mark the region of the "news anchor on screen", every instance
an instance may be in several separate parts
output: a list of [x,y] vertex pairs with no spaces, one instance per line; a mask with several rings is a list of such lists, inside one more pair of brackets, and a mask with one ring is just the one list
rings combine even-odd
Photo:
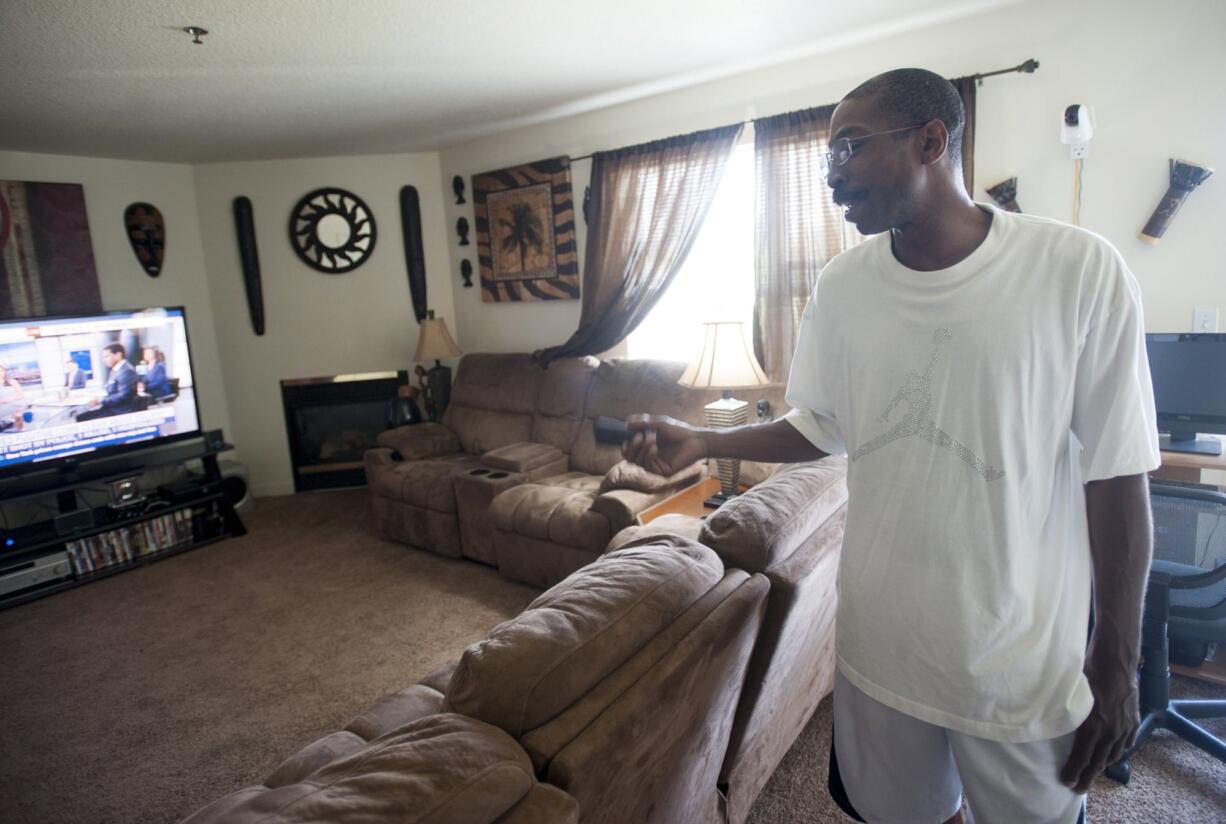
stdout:
[[126,349],[121,343],[111,343],[104,347],[101,356],[103,361],[111,371],[106,386],[106,394],[104,398],[90,401],[90,410],[77,415],[76,420],[81,421],[139,411],[141,407],[137,391],[139,377],[134,368],[126,359]]
[[170,394],[172,390],[166,373],[165,356],[158,347],[151,346],[143,348],[143,361],[146,365],[147,371],[143,380],[146,392],[154,398],[160,398]]

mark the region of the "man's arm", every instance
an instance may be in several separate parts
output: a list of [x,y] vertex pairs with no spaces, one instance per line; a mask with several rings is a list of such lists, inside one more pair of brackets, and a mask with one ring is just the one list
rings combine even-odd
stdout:
[[666,416],[632,416],[626,424],[634,436],[622,446],[626,458],[657,474],[669,476],[703,458],[736,458],[766,462],[792,462],[817,460],[827,455],[784,419],[764,423],[725,428],[698,428]]
[[1152,527],[1147,475],[1138,474],[1087,483],[1086,500],[1094,583],[1095,623],[1084,667],[1095,702],[1091,713],[1078,730],[1070,755],[1060,779],[1079,793],[1087,792],[1094,778],[1118,758],[1131,743],[1139,723],[1136,673],[1139,661],[1139,642],[1145,590],[1152,554]]

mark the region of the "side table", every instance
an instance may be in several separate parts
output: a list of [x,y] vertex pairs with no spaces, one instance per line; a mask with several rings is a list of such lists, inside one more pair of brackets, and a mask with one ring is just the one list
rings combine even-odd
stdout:
[[[720,479],[715,477],[710,477],[680,491],[666,499],[642,511],[637,517],[638,525],[644,525],[655,519],[668,514],[681,514],[700,519],[717,510],[703,506],[703,502],[720,489]],[[742,484],[741,491],[747,490],[749,486]]]

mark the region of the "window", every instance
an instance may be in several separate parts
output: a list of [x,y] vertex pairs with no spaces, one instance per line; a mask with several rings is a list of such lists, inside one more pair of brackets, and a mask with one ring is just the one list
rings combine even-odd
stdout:
[[733,151],[710,209],[691,250],[672,283],[648,316],[629,336],[626,343],[628,357],[688,361],[701,347],[702,322],[737,320],[744,322],[747,333],[751,333],[754,302],[754,144],[750,139],[739,144]]

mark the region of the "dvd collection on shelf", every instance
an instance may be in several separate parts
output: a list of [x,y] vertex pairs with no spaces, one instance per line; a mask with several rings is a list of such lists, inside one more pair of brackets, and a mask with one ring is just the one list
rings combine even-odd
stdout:
[[151,519],[121,527],[89,537],[68,542],[65,547],[75,575],[79,576],[177,547],[191,544],[202,537],[204,521],[212,512],[208,505],[176,510]]

